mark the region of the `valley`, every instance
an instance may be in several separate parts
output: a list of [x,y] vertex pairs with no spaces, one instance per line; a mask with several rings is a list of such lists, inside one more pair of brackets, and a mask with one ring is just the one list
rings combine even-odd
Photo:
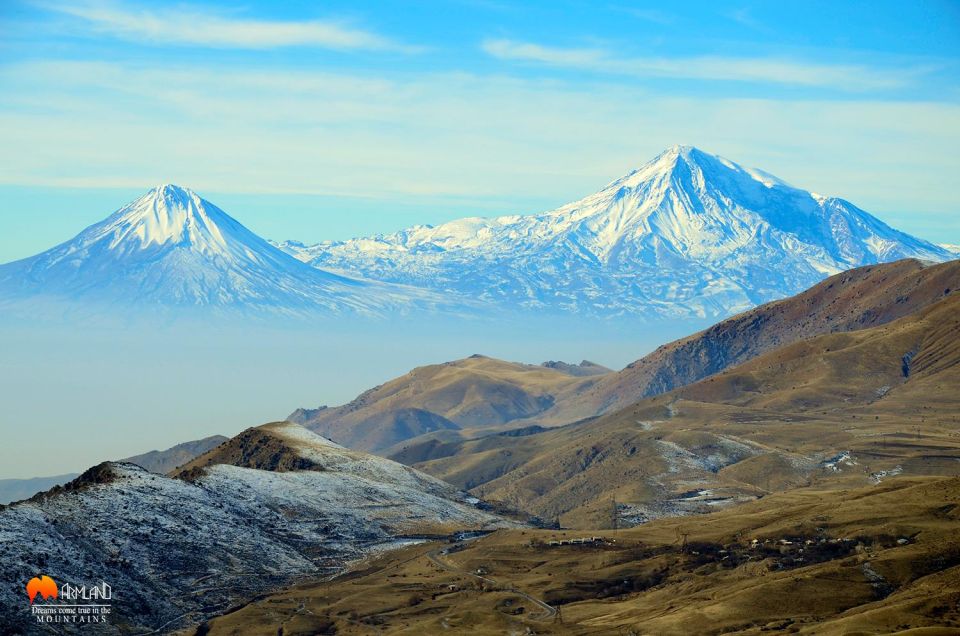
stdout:
[[[104,462],[63,485],[0,509],[0,544],[10,585],[40,569],[60,580],[80,572],[128,590],[110,628],[115,632],[180,630],[184,634],[420,633],[424,630],[478,633],[758,633],[772,630],[842,634],[850,629],[953,626],[960,562],[955,501],[960,475],[960,300],[959,263],[930,264],[907,260],[841,273],[794,297],[764,305],[670,344],[617,372],[589,363],[517,364],[480,356],[412,370],[339,407],[296,410],[287,421],[252,427],[231,438],[215,436],[119,462]],[[765,600],[786,594],[795,599],[790,605]]]
[[[462,222],[374,240],[308,248],[266,242],[193,192],[170,184],[156,188],[67,243],[32,258],[0,267],[1,302],[17,311],[72,306],[92,317],[104,309],[126,321],[124,308],[153,306],[162,320],[227,315],[247,319],[460,320],[556,311],[603,324],[609,319],[717,317],[714,325],[668,343],[617,371],[589,361],[522,363],[475,355],[413,368],[340,405],[296,408],[284,421],[254,426],[230,437],[210,436],[54,478],[5,484],[17,501],[0,507],[0,555],[6,561],[0,603],[14,607],[21,581],[42,572],[56,580],[107,580],[123,593],[105,633],[262,634],[423,633],[830,633],[918,629],[945,634],[957,624],[956,496],[960,474],[960,264],[949,251],[897,232],[843,201],[813,195],[694,148],[676,147],[593,196],[545,215]],[[22,612],[0,619],[2,633],[50,633]],[[581,302],[587,277],[606,289],[618,306]],[[650,268],[693,282],[666,294]],[[783,265],[758,277],[756,257]],[[447,268],[476,275],[456,286]],[[629,276],[645,278],[644,293],[637,293]],[[490,257],[507,240],[513,252]],[[472,284],[498,293],[476,294]]]

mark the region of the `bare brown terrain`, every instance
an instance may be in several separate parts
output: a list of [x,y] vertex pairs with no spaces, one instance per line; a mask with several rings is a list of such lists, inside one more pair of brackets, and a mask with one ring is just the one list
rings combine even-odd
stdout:
[[883,481],[893,475],[960,475],[960,406],[956,389],[960,384],[960,294],[951,293],[939,302],[893,322],[856,332],[827,334],[781,347],[707,379],[582,423],[517,437],[489,436],[469,441],[411,447],[394,457],[457,485],[472,488],[475,494],[548,518],[557,518],[566,527],[599,528],[612,526],[611,506],[618,507],[618,523],[633,524],[660,517],[732,505],[770,492],[821,483],[856,486]]
[[[718,323],[705,330],[663,346],[617,373],[603,378],[577,398],[579,409],[575,411],[562,404],[567,421],[623,408],[643,398],[659,394],[687,385],[776,348],[823,334],[852,331],[882,325],[927,307],[960,287],[960,261],[932,264],[906,259],[895,262],[852,269],[833,276],[795,296],[765,304]],[[556,417],[557,413],[548,412],[544,418]]]
[[[708,515],[663,519],[629,530],[582,532],[538,530],[504,530],[471,542],[417,545],[375,559],[332,581],[299,585],[258,600],[200,627],[196,634],[441,634],[754,634],[771,633],[826,634],[956,634],[960,629],[960,478],[897,477],[880,484],[848,489],[802,488]],[[555,543],[582,539],[588,542],[559,545]]]
[[797,296],[770,303],[720,322],[705,330],[665,345],[616,373],[589,362],[576,365],[553,362],[538,366],[506,362],[481,356],[419,368],[364,393],[350,403],[339,407],[297,410],[287,418],[347,446],[400,458],[404,452],[425,459],[440,445],[460,442],[482,434],[532,426],[557,426],[620,410],[640,400],[693,383],[774,349],[819,335],[854,331],[886,324],[935,303],[960,286],[960,260],[933,265],[910,259],[897,262],[854,269],[829,278]]
[[[607,414],[552,428],[532,425],[469,439],[438,438],[398,445],[393,456],[490,500],[559,521],[565,530],[507,529],[478,539],[415,545],[359,564],[353,571],[332,580],[304,583],[257,600],[200,627],[198,634],[548,634],[891,634],[942,635],[960,633],[960,295],[955,290],[956,262],[940,269],[903,261],[890,268],[867,268],[833,279],[771,311],[773,316],[812,303],[807,313],[759,320],[780,327],[752,333],[759,341],[743,361]],[[698,348],[709,341],[699,336],[670,346]],[[623,372],[599,377],[599,383],[625,376]],[[741,316],[727,326],[754,323]],[[687,348],[685,356],[710,361]],[[816,334],[803,336],[814,322]]]
[[497,430],[506,424],[528,419],[544,412],[559,401],[570,398],[595,382],[607,370],[597,365],[568,365],[564,363],[546,363],[552,366],[511,363],[475,354],[467,359],[417,368],[407,374],[367,391],[348,404],[338,407],[296,411],[287,418],[343,445],[362,450],[379,451],[410,438],[438,432],[466,429]]

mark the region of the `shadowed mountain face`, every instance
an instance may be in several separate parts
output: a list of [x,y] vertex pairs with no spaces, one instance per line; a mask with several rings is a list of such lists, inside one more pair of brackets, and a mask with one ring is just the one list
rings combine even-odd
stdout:
[[723,321],[703,331],[663,346],[619,372],[602,377],[572,403],[560,403],[543,415],[544,419],[569,421],[626,407],[640,399],[662,393],[694,382],[778,347],[820,334],[852,331],[884,324],[933,304],[960,287],[960,260],[934,265],[914,260],[903,260],[894,263],[858,268],[834,276],[793,297],[763,305]]
[[432,474],[547,518],[559,516],[565,526],[608,527],[614,499],[621,523],[632,524],[667,515],[696,512],[748,500],[772,491],[818,482],[876,483],[895,475],[952,475],[960,473],[960,445],[955,434],[960,408],[955,387],[960,385],[960,294],[939,288],[940,300],[886,324],[849,332],[826,333],[783,345],[704,379],[584,423],[508,439],[495,435],[468,441],[412,445],[397,456]]
[[800,291],[828,276],[854,267],[906,258],[944,261],[956,256],[943,248],[895,230],[849,202],[797,189],[770,175],[688,146],[673,146],[640,168],[591,195],[547,213],[489,218],[467,218],[436,226],[417,226],[392,234],[310,246],[289,242],[279,246],[313,266],[470,297],[501,308],[620,318],[719,318]]
[[[418,368],[405,375],[364,393],[348,404],[338,407],[296,411],[287,418],[347,446],[364,450],[381,450],[413,437],[469,428],[499,428],[534,417],[546,411],[557,402],[590,386],[600,375],[580,376],[550,367],[511,363],[480,356],[474,356],[463,360]],[[596,365],[577,368],[596,370]]]
[[[24,581],[42,571],[58,582],[107,581],[117,593],[110,633],[162,631],[188,626],[199,618],[302,576],[323,576],[341,570],[347,562],[398,536],[511,525],[476,508],[459,489],[395,462],[342,448],[292,423],[278,423],[251,429],[205,453],[178,472],[179,479],[154,474],[130,463],[102,463],[64,486],[0,509],[0,527],[5,565],[0,576],[0,607],[21,607]],[[0,631],[7,633],[42,633],[28,612],[1,612]]]

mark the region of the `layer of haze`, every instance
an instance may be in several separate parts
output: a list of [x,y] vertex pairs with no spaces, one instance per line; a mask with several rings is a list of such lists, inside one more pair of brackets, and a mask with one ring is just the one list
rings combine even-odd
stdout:
[[75,328],[4,325],[0,329],[0,385],[3,395],[0,423],[5,442],[0,446],[0,478],[22,478],[77,472],[101,461],[125,457],[214,434],[232,435],[247,427],[281,419],[296,408],[345,403],[359,393],[420,365],[444,362],[479,353],[515,361],[537,363],[557,359],[576,362],[586,359],[619,368],[665,341],[693,330],[695,325],[624,328],[613,323],[569,322],[488,323],[436,322],[414,324],[394,322],[292,326],[286,329],[222,324],[181,324],[162,326],[146,323],[109,328],[90,326]]

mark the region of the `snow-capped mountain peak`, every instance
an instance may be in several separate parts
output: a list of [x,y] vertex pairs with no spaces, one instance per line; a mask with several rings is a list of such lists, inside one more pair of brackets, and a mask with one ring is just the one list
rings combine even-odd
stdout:
[[651,181],[657,181],[664,185],[671,183],[676,186],[701,185],[717,177],[749,179],[767,187],[787,184],[781,180],[760,170],[746,168],[724,158],[704,151],[694,146],[686,145],[674,145],[659,154],[655,158],[608,185],[604,190],[611,188],[637,187]]
[[218,208],[208,209],[203,200],[192,190],[171,184],[161,184],[116,213],[117,225],[130,235],[139,239],[143,248],[152,244],[162,245],[166,243],[225,247],[226,241],[218,225]]
[[[123,253],[130,251],[178,247],[209,255],[227,256],[239,245],[262,249],[265,242],[245,228],[216,206],[203,199],[190,189],[171,184],[161,184],[117,211],[103,222],[90,228],[82,235],[86,243],[91,244],[106,240],[111,250]],[[240,258],[250,256],[250,252],[241,252],[233,255]]]
[[304,247],[288,242],[282,248],[314,266],[361,273],[364,277],[457,292],[513,308],[608,315],[720,317],[805,289],[826,276],[857,266],[909,257],[943,261],[953,256],[949,251],[896,230],[841,198],[825,197],[794,187],[767,172],[743,166],[690,145],[675,145],[590,196],[541,214],[462,219],[434,227],[415,226],[394,234]]
[[144,308],[162,306],[229,307],[235,310],[266,310],[288,314],[319,311],[329,313],[354,312],[377,315],[404,313],[415,306],[435,308],[455,303],[432,292],[366,280],[310,267],[265,241],[224,212],[189,189],[170,184],[159,185],[70,240],[34,257],[0,266],[0,300],[43,297],[61,302],[93,302]]
[[675,145],[589,196],[540,214],[464,218],[435,226],[417,225],[395,233],[308,246],[292,241],[270,244],[189,189],[169,184],[158,186],[69,241],[32,258],[0,266],[0,301],[23,296],[154,306],[225,306],[246,310],[262,307],[286,313],[353,311],[388,316],[422,307],[472,314],[477,308],[645,318],[719,318],[802,290],[829,275],[858,266],[906,258],[936,261],[956,258],[952,251],[900,232],[843,199],[818,195],[792,186],[779,178],[688,145]]

